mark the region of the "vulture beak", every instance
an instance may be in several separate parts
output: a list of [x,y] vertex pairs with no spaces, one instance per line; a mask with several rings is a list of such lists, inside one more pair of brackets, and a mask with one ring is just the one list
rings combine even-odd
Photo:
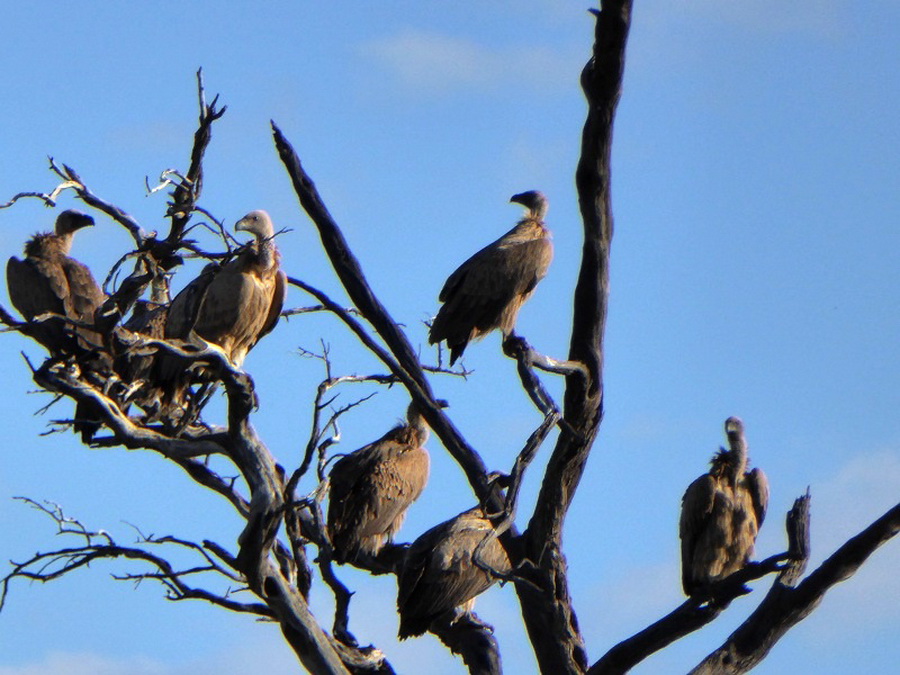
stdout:
[[727,419],[725,424],[725,428],[726,434],[743,433],[743,424],[741,419],[733,416]]
[[83,227],[91,227],[94,225],[94,221],[93,217],[80,211],[76,211],[74,210],[69,211],[70,217],[69,223],[70,232],[74,232],[75,230],[79,230]]
[[85,214],[80,214],[80,216],[76,222],[76,227],[73,229],[80,229],[84,227],[89,227],[94,225],[95,221],[93,217],[89,215]]

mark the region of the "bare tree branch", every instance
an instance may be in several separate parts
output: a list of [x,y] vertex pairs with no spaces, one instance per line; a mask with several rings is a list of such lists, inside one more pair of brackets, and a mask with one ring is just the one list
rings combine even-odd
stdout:
[[[364,344],[383,361],[394,375],[398,377],[419,405],[432,429],[464,471],[477,497],[484,503],[492,503],[493,508],[501,508],[500,496],[494,493],[483,460],[465,440],[436,402],[415,353],[405,335],[371,290],[358,262],[321,199],[311,179],[302,167],[298,155],[273,121],[272,126],[276,147],[290,177],[301,204],[317,228],[334,270],[357,309],[373,326],[388,346],[394,358],[387,357],[386,352],[366,337]],[[342,319],[352,328],[350,317],[343,314]],[[324,304],[328,305],[325,299],[315,296]]]
[[846,542],[798,585],[792,587],[797,575],[793,572],[776,580],[769,592],[751,616],[729,636],[725,643],[691,671],[692,675],[729,675],[747,672],[764,659],[774,645],[791,628],[809,615],[819,604],[829,589],[852,576],[875,550],[900,532],[900,502],[857,535]]
[[577,673],[587,670],[587,655],[569,594],[566,563],[561,544],[563,522],[578,485],[603,415],[603,345],[609,289],[609,258],[613,227],[610,179],[610,165],[613,121],[621,90],[625,49],[631,17],[632,0],[603,0],[596,14],[594,53],[582,73],[581,81],[589,109],[582,136],[581,156],[575,176],[584,228],[584,241],[581,267],[574,295],[574,313],[568,361],[584,364],[588,373],[568,374],[564,399],[564,419],[578,434],[561,433],[551,456],[531,520],[524,534],[526,557],[537,566],[538,574],[529,576],[530,583],[516,583],[524,620],[542,673]]

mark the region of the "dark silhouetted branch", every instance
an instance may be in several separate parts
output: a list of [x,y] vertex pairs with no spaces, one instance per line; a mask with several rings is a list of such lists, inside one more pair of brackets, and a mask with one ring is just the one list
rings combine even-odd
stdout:
[[[808,540],[793,551],[802,558],[794,562],[796,567],[788,566],[788,572],[778,579],[758,607],[742,625],[729,636],[725,643],[690,672],[694,675],[734,675],[748,672],[765,658],[773,646],[794,626],[809,615],[819,604],[828,590],[837,584],[851,577],[876,549],[900,532],[900,504],[897,504],[856,536],[852,537],[795,587],[798,575],[796,571],[805,565],[804,554],[808,555]],[[800,533],[808,526],[809,494],[799,499],[795,505]],[[805,539],[801,533],[799,541]]]
[[603,415],[603,344],[609,292],[609,258],[613,227],[610,179],[610,167],[613,121],[621,90],[625,51],[631,16],[632,0],[603,0],[596,14],[594,51],[582,73],[581,82],[588,104],[588,114],[583,130],[580,160],[576,172],[576,184],[584,230],[582,261],[574,295],[574,309],[568,361],[584,365],[585,371],[566,375],[563,419],[575,433],[561,433],[549,461],[535,508],[524,536],[526,556],[536,567],[536,575],[529,575],[530,583],[516,583],[524,620],[542,673],[577,673],[587,670],[587,655],[569,595],[566,564],[561,545],[563,522],[578,485]]

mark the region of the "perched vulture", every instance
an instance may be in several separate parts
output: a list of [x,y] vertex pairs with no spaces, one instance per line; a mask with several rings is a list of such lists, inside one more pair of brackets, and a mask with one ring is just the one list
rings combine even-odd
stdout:
[[683,591],[689,596],[701,593],[713,582],[724,578],[740,569],[750,560],[757,535],[765,516],[769,493],[768,482],[764,473],[758,468],[748,472],[747,448],[742,421],[734,416],[724,422],[730,450],[721,449],[712,459],[710,472],[692,482],[684,494],[680,522]]
[[[126,345],[121,345],[114,361],[115,371],[126,387],[120,403],[128,403],[132,400],[142,407],[146,408],[159,400],[159,392],[153,381],[152,370],[154,359],[152,354],[143,352],[139,349],[133,351]],[[168,306],[139,299],[135,304],[130,318],[122,327],[127,331],[147,339],[163,339],[165,335],[165,328],[168,311]]]
[[430,460],[424,445],[429,435],[429,429],[416,404],[410,403],[407,413],[407,423],[393,428],[378,440],[343,457],[334,466],[330,474],[330,488],[327,522],[336,562],[342,563],[353,560],[359,552],[376,555],[386,542],[391,541],[401,526],[407,509],[420,495],[428,481]]
[[[103,304],[105,297],[88,268],[83,264],[69,256],[75,231],[94,224],[93,218],[76,210],[66,210],[57,217],[54,233],[37,234],[25,244],[25,261],[12,256],[7,263],[7,281],[10,300],[27,321],[46,313],[52,313],[87,324],[94,324],[94,312]],[[27,333],[44,346],[52,355],[80,353],[100,346],[100,336],[86,327],[77,328],[60,320],[51,319],[29,328]]]
[[249,350],[265,335],[274,328],[279,318],[286,291],[286,277],[279,267],[280,255],[274,243],[274,227],[268,214],[260,209],[249,213],[236,223],[235,231],[248,231],[255,236],[255,241],[243,248],[234,259],[222,266],[210,266],[178,294],[171,303],[165,325],[165,338],[170,339],[190,340],[192,332],[204,340],[220,347],[236,367],[240,367]]
[[498,327],[506,338],[513,332],[519,310],[534,291],[538,282],[545,276],[553,255],[551,236],[543,221],[547,208],[547,200],[541,192],[529,191],[512,196],[510,201],[526,206],[527,214],[515,227],[501,237],[472,256],[450,275],[440,293],[439,300],[443,303],[430,329],[429,342],[435,344],[445,340],[451,352],[451,365],[462,355],[469,341],[479,339]]
[[[507,575],[511,570],[510,560],[499,540],[493,536],[493,525],[484,515],[480,507],[475,507],[425,532],[411,545],[398,578],[398,611],[400,615],[399,638],[403,639],[423,634],[437,617],[462,605],[465,612],[471,612],[476,597],[492,585],[497,578],[488,570]],[[484,542],[478,554],[479,566],[473,559],[476,549]]]

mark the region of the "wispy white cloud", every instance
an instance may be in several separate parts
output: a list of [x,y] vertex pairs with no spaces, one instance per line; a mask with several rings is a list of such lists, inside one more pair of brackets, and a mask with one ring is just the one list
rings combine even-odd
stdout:
[[895,505],[900,497],[900,450],[886,448],[879,451],[856,455],[840,468],[832,477],[812,485],[812,530],[813,544],[818,547],[822,555],[829,555],[837,546]]
[[710,19],[717,19],[764,33],[783,33],[794,32],[832,37],[840,33],[842,26],[846,24],[843,18],[844,8],[837,0],[794,0],[788,3],[781,0],[757,0],[751,3],[744,0],[682,0],[682,2],[666,3],[667,11],[682,13],[690,11]]
[[839,34],[843,26],[841,4],[833,0],[796,0],[787,3],[780,0],[764,0],[754,3],[743,2],[739,0],[731,0],[723,3],[706,3],[712,5],[721,5],[726,18],[744,23],[769,32],[800,32],[832,37]]
[[250,672],[262,672],[277,673],[296,672],[299,668],[298,661],[274,627],[266,626],[272,630],[257,630],[262,626],[252,626],[247,634],[247,639],[227,650],[217,654],[204,654],[174,663],[163,655],[158,658],[153,658],[143,655],[121,656],[111,656],[95,652],[52,652],[38,660],[14,666],[0,666],[0,675],[238,675]]
[[[858,455],[847,462],[833,477],[812,486],[811,533],[812,555],[811,569],[831,554],[850,537],[856,535],[900,500],[900,450],[886,448],[879,451]],[[895,625],[900,618],[900,606],[896,601],[898,590],[896,571],[900,563],[900,542],[895,538],[884,545],[871,556],[854,576],[830,590],[818,614],[842,617],[838,622],[817,621],[814,625],[817,637],[838,639],[856,627],[860,631],[869,630],[874,624]]]
[[481,89],[511,84],[521,90],[530,91],[566,83],[571,79],[572,68],[570,55],[551,48],[533,44],[502,47],[488,47],[468,39],[415,29],[405,29],[393,35],[374,40],[362,46],[363,53],[381,63],[382,67],[403,84],[421,92],[442,93],[463,89]]
[[15,666],[0,666],[0,675],[163,675],[168,672],[163,665],[146,658],[119,660],[90,653],[74,653],[54,652],[47,655],[41,661]]

